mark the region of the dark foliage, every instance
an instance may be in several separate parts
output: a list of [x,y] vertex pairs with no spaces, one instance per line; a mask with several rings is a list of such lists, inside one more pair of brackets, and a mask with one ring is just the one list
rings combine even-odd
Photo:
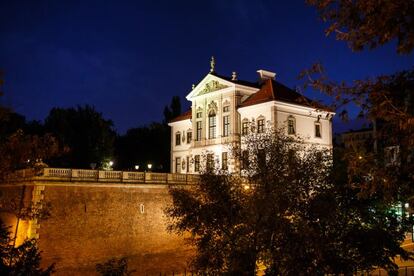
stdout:
[[62,157],[52,160],[50,165],[55,166],[85,168],[90,168],[90,164],[94,163],[100,166],[107,159],[113,157],[114,145],[116,134],[114,130],[112,121],[104,119],[101,113],[97,112],[93,107],[86,105],[75,108],[53,108],[46,119],[44,126],[46,131],[55,135],[61,144],[69,148],[69,152]]
[[7,227],[0,220],[0,275],[26,275],[43,276],[50,275],[54,270],[54,264],[44,269],[40,267],[41,256],[36,244],[36,240],[27,240],[17,247],[13,247],[13,241],[10,237],[10,233]]
[[102,264],[97,264],[96,266],[96,270],[100,275],[105,276],[127,276],[132,274],[135,270],[130,271],[129,269],[128,271],[128,262],[127,258],[123,258],[117,259],[118,258],[113,258]]
[[[249,160],[242,171],[243,178],[222,171],[206,169],[195,187],[173,187],[170,191],[174,202],[166,211],[171,223],[169,229],[182,234],[190,233],[189,241],[196,247],[197,253],[192,263],[195,270],[208,275],[253,275],[257,267],[265,267],[266,275],[322,275],[328,273],[338,273],[351,274],[357,270],[381,267],[391,270],[396,268],[391,258],[398,255],[407,259],[409,254],[400,247],[404,234],[411,222],[409,218],[399,216],[391,211],[392,204],[384,203],[380,197],[362,198],[358,196],[359,189],[349,185],[346,176],[347,164],[339,163],[332,164],[332,154],[314,147],[304,146],[300,140],[285,136],[281,131],[262,134],[252,134],[245,138],[243,150],[249,151]],[[232,154],[240,163],[243,155],[236,146]],[[334,160],[342,160],[340,156]]]

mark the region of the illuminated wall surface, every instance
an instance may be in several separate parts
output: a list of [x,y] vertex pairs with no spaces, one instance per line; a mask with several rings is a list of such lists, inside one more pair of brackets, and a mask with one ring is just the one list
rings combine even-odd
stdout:
[[[160,275],[160,273],[176,274],[185,272],[188,258],[192,251],[184,242],[185,238],[166,232],[166,220],[163,211],[169,201],[167,185],[159,184],[138,184],[75,182],[38,182],[28,182],[24,192],[24,200],[26,205],[31,200],[35,201],[42,198],[51,204],[51,216],[46,220],[38,222],[34,221],[20,221],[18,231],[18,244],[27,236],[38,237],[39,246],[42,253],[42,266],[56,263],[57,275],[93,275],[95,271],[95,264],[103,262],[113,257],[128,257],[131,269],[137,269],[137,275]],[[4,207],[13,200],[17,201],[21,200],[23,185],[0,185],[1,203]],[[11,225],[14,233],[16,223],[15,216],[2,212],[2,217]]]

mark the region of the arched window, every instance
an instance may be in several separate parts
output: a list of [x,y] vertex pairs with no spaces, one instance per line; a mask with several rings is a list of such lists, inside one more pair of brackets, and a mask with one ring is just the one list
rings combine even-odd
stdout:
[[295,135],[296,133],[296,122],[294,117],[293,116],[289,116],[288,119],[288,134],[291,135]]
[[211,110],[209,113],[208,119],[209,125],[209,139],[213,139],[216,138],[216,114],[214,110]]

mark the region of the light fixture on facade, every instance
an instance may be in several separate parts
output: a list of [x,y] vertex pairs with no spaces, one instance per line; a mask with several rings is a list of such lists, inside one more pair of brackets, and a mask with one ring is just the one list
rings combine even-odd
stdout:
[[152,168],[152,164],[148,163],[150,164],[147,164],[147,167],[150,171]]
[[111,166],[112,167],[114,163],[113,161],[109,161],[109,166]]
[[135,165],[135,170],[139,170],[139,165]]

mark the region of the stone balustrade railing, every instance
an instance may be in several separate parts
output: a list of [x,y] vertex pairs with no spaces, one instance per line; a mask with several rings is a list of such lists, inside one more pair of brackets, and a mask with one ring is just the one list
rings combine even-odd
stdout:
[[183,174],[162,173],[127,171],[114,171],[94,170],[76,169],[54,168],[44,168],[39,170],[27,169],[17,171],[10,179],[16,181],[25,179],[42,180],[73,181],[110,182],[140,183],[169,184],[191,184],[197,182],[199,175]]

